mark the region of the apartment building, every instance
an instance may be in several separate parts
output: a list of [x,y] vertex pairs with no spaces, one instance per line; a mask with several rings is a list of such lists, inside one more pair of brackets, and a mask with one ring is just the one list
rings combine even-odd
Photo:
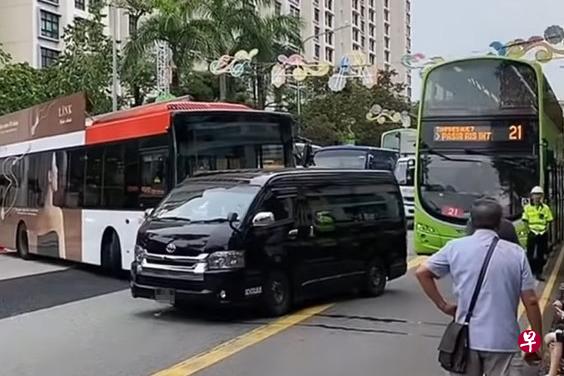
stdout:
[[302,34],[304,43],[305,57],[309,60],[327,61],[333,64],[338,64],[341,57],[354,51],[362,51],[366,56],[369,63],[377,65],[381,69],[391,68],[398,72],[397,81],[408,84],[407,95],[411,97],[411,76],[409,71],[402,66],[401,61],[402,56],[411,52],[411,0],[276,0],[275,11],[284,14],[293,14],[301,17],[304,24]]
[[[63,37],[64,28],[76,19],[89,17],[88,8],[88,0],[0,0],[0,41],[2,48],[12,56],[15,61],[22,62],[27,62],[31,65],[38,68],[45,67],[52,63],[64,48]],[[106,34],[114,32],[118,41],[128,36],[129,27],[128,18],[125,11],[120,9],[111,14],[108,8],[105,12]]]

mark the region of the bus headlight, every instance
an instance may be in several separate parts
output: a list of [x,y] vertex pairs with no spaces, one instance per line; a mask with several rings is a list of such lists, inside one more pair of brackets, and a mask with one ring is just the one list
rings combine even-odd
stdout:
[[142,263],[146,256],[147,251],[142,247],[138,245],[135,245],[134,252],[135,261],[138,263]]
[[245,256],[243,251],[220,251],[212,253],[208,256],[207,261],[208,270],[216,270],[237,269],[245,267]]
[[435,233],[435,232],[434,228],[431,227],[424,224],[417,223],[416,230],[422,232],[431,233]]

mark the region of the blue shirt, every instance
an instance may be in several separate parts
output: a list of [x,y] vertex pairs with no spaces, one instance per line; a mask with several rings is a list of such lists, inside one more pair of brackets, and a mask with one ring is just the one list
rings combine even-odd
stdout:
[[[473,314],[470,320],[469,329],[470,348],[474,350],[502,352],[514,352],[519,350],[518,345],[519,326],[517,313],[521,292],[527,290],[535,290],[536,282],[532,275],[525,251],[518,245],[500,239],[491,258]],[[450,241],[438,252],[429,258],[426,262],[427,268],[440,278],[450,273],[453,281],[453,292],[456,297],[458,307],[456,315],[456,322],[463,323],[475,288],[480,270],[491,242],[496,235],[495,231],[479,229],[473,235]]]

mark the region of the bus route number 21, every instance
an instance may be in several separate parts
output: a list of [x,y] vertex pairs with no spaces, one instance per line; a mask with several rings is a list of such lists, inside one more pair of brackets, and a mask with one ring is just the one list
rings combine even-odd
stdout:
[[509,140],[515,141],[519,141],[522,140],[522,125],[511,125],[509,128]]

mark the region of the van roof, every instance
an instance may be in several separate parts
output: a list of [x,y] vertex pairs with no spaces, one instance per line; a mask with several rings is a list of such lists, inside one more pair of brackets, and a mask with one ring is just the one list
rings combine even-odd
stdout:
[[278,178],[291,176],[305,179],[310,178],[314,179],[322,176],[339,178],[343,175],[347,175],[347,179],[356,178],[361,179],[379,177],[384,182],[395,183],[395,179],[391,171],[383,170],[334,169],[313,168],[284,168],[272,170],[251,169],[241,170],[213,171],[198,173],[191,177],[186,178],[185,182],[206,182],[243,183],[247,183],[253,185],[264,186],[269,182]]

